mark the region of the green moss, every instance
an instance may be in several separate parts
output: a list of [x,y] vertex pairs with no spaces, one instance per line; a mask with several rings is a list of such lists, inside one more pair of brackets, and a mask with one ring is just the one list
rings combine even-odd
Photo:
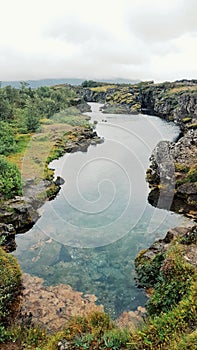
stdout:
[[111,89],[116,88],[116,85],[106,85],[102,86],[99,86],[90,88],[90,90],[97,92],[107,92],[107,90]]
[[193,165],[195,166],[190,167],[190,169],[188,173],[187,172],[186,181],[189,182],[197,182],[197,164]]
[[138,277],[138,281],[140,286],[146,288],[153,287],[157,281],[159,276],[159,272],[163,261],[164,259],[164,255],[162,254],[158,254],[152,259],[147,258],[144,254],[147,251],[142,251],[137,257],[135,260],[135,266]]
[[131,106],[131,111],[133,112],[137,112],[137,113],[141,111],[141,105],[139,103],[135,103],[135,104]]
[[193,123],[188,125],[187,124],[188,129],[197,129],[197,123]]
[[186,124],[187,123],[192,121],[192,118],[190,117],[186,117],[182,119],[182,122]]
[[182,300],[182,298],[188,295],[190,291],[191,286],[193,279],[194,272],[194,268],[191,264],[187,263],[180,253],[175,246],[167,255],[167,257],[164,261],[159,272],[157,282],[154,286],[155,290],[153,295],[149,301],[147,307],[150,315],[157,315],[162,312],[166,312],[170,310],[177,304]]
[[0,323],[5,322],[11,317],[15,314],[17,307],[19,302],[18,297],[21,291],[21,272],[18,264],[16,258],[11,255],[7,253],[0,247]]
[[189,171],[189,167],[187,165],[179,163],[175,163],[175,171],[183,173],[187,173]]

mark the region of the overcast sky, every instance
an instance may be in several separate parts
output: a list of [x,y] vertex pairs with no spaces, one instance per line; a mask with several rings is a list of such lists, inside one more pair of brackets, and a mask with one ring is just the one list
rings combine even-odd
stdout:
[[0,0],[0,80],[18,80],[52,78],[74,78],[91,79],[114,78],[139,79],[143,80],[152,79],[156,81],[172,80],[184,78],[197,78],[197,0],[47,0]]

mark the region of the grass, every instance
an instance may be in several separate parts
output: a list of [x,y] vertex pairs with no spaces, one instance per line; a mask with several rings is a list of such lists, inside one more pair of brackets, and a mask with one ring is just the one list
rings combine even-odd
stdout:
[[103,86],[93,87],[89,89],[96,92],[105,92],[103,93],[107,92],[107,90],[115,88],[117,88],[117,86],[115,85],[105,85]]
[[196,85],[192,86],[185,85],[187,86],[177,86],[170,89],[169,88],[169,92],[168,90],[169,94],[172,94],[182,92],[191,91],[189,92],[193,91],[197,91],[197,87]]
[[17,149],[15,153],[13,153],[7,157],[9,161],[17,165],[19,169],[21,169],[22,159],[28,145],[32,136],[30,135],[32,134],[20,134],[18,135],[17,136],[16,142],[17,144]]
[[46,172],[46,167],[47,161],[51,152],[53,153],[55,144],[57,140],[61,139],[67,133],[72,133],[73,128],[76,126],[80,126],[85,127],[88,123],[88,117],[79,114],[79,111],[75,107],[71,107],[66,110],[55,115],[49,119],[43,119],[42,122],[41,127],[39,132],[32,134],[19,134],[17,137],[17,151],[8,157],[9,161],[17,165],[21,172],[24,180],[32,178],[37,179],[41,179],[45,178]]

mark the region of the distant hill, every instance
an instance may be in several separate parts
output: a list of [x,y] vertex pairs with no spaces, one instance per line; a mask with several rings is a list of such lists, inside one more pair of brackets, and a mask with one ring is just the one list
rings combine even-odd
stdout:
[[[40,80],[30,80],[24,81],[28,83],[31,88],[37,88],[43,86],[52,86],[60,84],[80,85],[86,79],[44,79]],[[106,82],[112,84],[117,84],[115,83],[122,84],[135,84],[141,81],[139,80],[133,80],[117,78],[118,79],[99,79],[95,81],[102,82]],[[6,87],[4,86],[11,85],[12,87],[19,88],[20,86],[20,81],[2,81],[1,83],[1,87]]]

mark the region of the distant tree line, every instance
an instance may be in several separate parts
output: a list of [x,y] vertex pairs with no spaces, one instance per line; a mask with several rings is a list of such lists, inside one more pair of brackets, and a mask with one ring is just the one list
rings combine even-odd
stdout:
[[92,80],[84,80],[86,81],[82,82],[82,84],[81,84],[83,88],[90,87],[88,88],[95,87],[106,85],[106,83],[94,81]]

